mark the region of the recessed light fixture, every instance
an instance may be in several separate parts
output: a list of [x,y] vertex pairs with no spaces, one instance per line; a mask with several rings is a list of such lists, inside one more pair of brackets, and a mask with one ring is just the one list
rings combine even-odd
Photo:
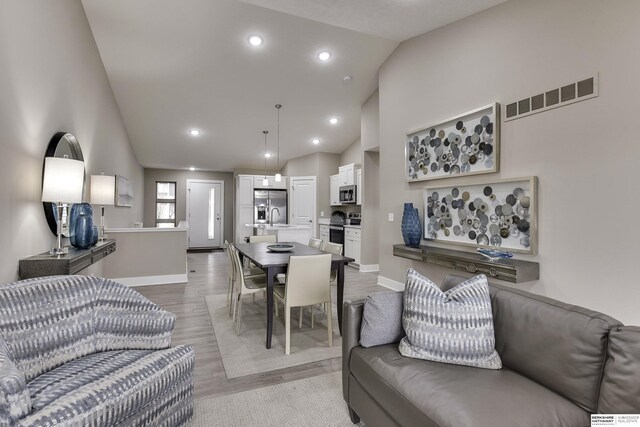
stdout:
[[329,119],[329,123],[333,125],[334,125],[338,124],[339,120],[337,117],[332,117]]
[[197,129],[192,129],[188,131],[191,136],[199,136],[201,133],[201,131]]
[[311,142],[315,145],[318,145],[320,142],[321,141],[317,138],[313,138]]
[[262,45],[263,43],[263,38],[259,36],[255,35],[251,35],[248,40],[249,44],[255,47],[258,47]]
[[327,61],[331,58],[332,54],[328,51],[320,51],[317,56],[319,60],[323,61]]
[[194,167],[190,167],[189,170],[191,171],[195,171],[196,168]]
[[267,151],[264,155],[265,158],[271,158],[272,154],[268,152]]

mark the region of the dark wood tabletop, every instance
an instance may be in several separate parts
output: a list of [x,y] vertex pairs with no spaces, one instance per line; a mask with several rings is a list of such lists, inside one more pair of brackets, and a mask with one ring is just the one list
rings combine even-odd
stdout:
[[[289,252],[271,252],[267,248],[271,243],[235,244],[241,257],[250,259],[256,266],[264,271],[267,279],[267,325],[266,348],[271,348],[274,302],[273,289],[275,281],[274,278],[277,274],[286,273],[288,266],[290,256],[294,256],[317,255],[326,253],[319,249],[310,247],[307,245],[295,242],[291,242],[295,247]],[[341,334],[342,320],[342,310],[344,290],[344,269],[345,265],[356,260],[345,256],[332,254],[332,269],[337,271],[337,312],[339,329]],[[287,242],[279,242],[278,244],[289,243]]]

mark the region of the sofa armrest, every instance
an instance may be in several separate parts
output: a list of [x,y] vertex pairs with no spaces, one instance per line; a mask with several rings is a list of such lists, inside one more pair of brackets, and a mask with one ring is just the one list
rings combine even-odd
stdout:
[[342,372],[343,394],[344,398],[348,403],[348,379],[350,372],[349,368],[350,364],[350,356],[352,349],[360,345],[360,336],[363,312],[364,304],[364,300],[352,301],[346,300],[343,305],[342,344]]
[[131,288],[104,278],[103,283],[99,286],[94,310],[95,316],[95,333],[96,351],[103,351],[133,349],[162,349],[171,347],[171,336],[175,322],[175,315],[162,309]]
[[0,336],[0,426],[11,426],[17,423],[17,421],[30,413],[31,409],[31,401],[24,374],[16,366],[10,356],[5,341]]

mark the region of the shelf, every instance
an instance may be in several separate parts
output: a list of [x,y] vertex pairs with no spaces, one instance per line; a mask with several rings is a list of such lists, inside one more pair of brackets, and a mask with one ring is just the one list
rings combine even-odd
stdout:
[[475,274],[484,274],[489,277],[513,283],[524,283],[539,279],[539,263],[516,259],[503,259],[492,262],[480,254],[428,246],[423,245],[417,248],[408,247],[401,244],[392,246],[394,256],[436,265],[443,267]]
[[52,256],[48,253],[44,253],[23,259],[19,261],[19,275],[21,280],[32,278],[57,275],[72,275],[77,273],[116,251],[116,244],[115,240],[105,240],[105,241],[87,249],[78,249],[70,246],[68,254],[57,256]]

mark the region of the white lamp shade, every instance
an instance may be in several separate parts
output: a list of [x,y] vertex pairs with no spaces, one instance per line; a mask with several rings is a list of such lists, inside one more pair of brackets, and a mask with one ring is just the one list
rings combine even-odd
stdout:
[[115,176],[99,175],[91,175],[91,188],[90,203],[98,205],[114,205],[115,189]]
[[47,157],[45,162],[42,197],[42,202],[63,203],[78,203],[82,202],[84,182],[84,162],[67,158]]

